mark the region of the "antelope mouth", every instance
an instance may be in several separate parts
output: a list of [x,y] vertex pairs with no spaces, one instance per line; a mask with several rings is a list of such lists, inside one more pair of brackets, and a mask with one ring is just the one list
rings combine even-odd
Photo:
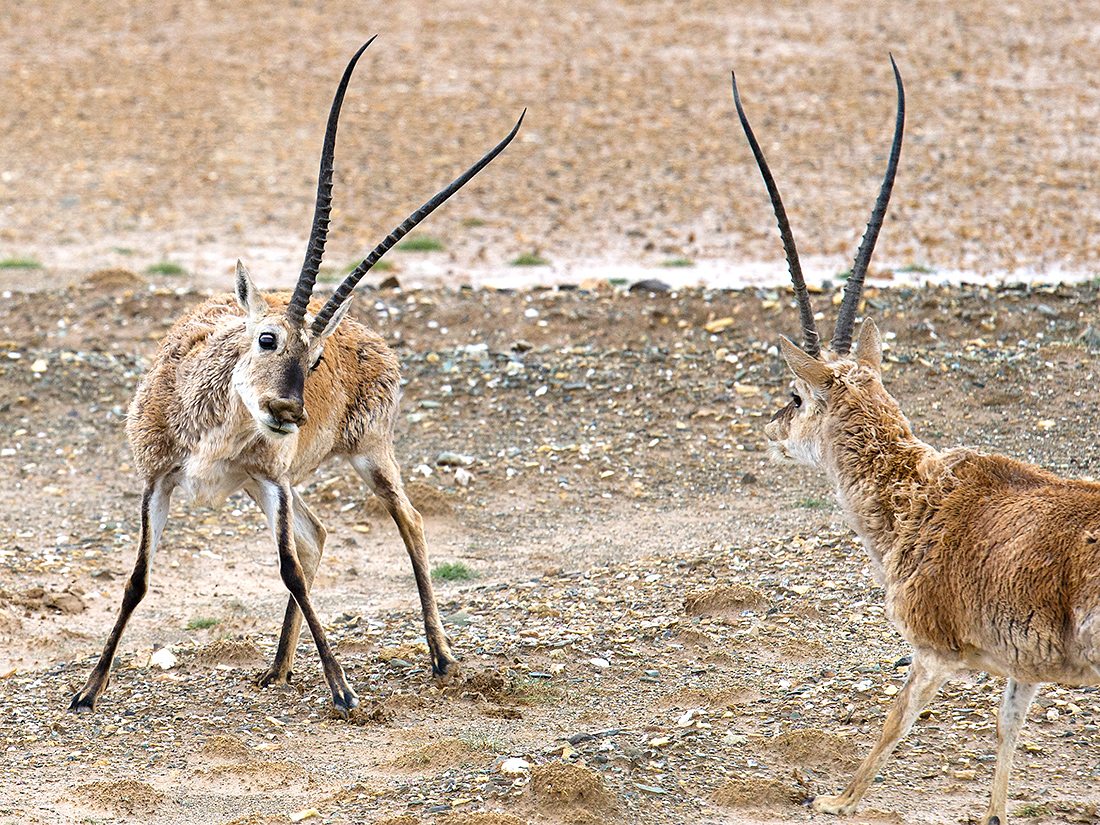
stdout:
[[279,422],[272,420],[265,420],[260,422],[266,435],[272,436],[278,440],[297,433],[299,428],[297,424],[293,422]]
[[771,461],[777,463],[785,463],[795,461],[794,457],[790,454],[782,442],[774,441],[769,439],[767,449],[768,456]]

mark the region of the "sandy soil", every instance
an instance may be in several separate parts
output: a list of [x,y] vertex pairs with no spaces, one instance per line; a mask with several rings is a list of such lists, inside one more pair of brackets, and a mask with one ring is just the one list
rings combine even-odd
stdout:
[[893,121],[893,88],[887,53],[897,58],[908,87],[908,139],[878,267],[1081,273],[1095,268],[1100,241],[1100,194],[1094,185],[1100,105],[1091,90],[1100,3],[1088,2],[810,2],[717,3],[712,0],[625,0],[581,6],[561,0],[511,2],[506,9],[472,1],[329,3],[317,10],[300,4],[89,2],[11,4],[0,23],[0,238],[0,254],[37,259],[59,275],[172,262],[219,289],[238,255],[267,283],[293,283],[308,229],[324,115],[343,65],[359,43],[379,33],[350,88],[338,151],[336,204],[329,260],[336,269],[356,262],[399,221],[506,132],[524,106],[530,109],[521,140],[426,229],[446,246],[443,255],[398,262],[418,277],[460,282],[508,274],[517,256],[537,253],[550,262],[549,282],[621,263],[652,266],[684,258],[720,270],[750,263],[781,270],[774,224],[735,115],[728,76],[732,69],[772,162],[810,269],[826,276],[847,268],[882,174]]
[[[743,4],[620,2],[589,9],[553,2],[494,9],[467,2],[272,7],[258,4],[122,5],[91,2],[8,9],[0,24],[0,262],[0,616],[1,822],[517,824],[834,822],[803,805],[815,792],[836,791],[875,737],[908,652],[883,617],[882,594],[818,474],[765,461],[763,423],[785,398],[788,384],[772,346],[797,325],[789,294],[768,289],[635,291],[590,276],[598,264],[683,278],[680,258],[698,267],[782,266],[772,217],[734,120],[727,73],[733,67],[785,194],[799,241],[819,279],[846,268],[881,175],[894,110],[885,52],[897,56],[908,83],[911,128],[876,271],[887,280],[907,269],[1092,273],[1097,242],[1096,101],[1088,82],[1096,4]],[[175,502],[149,594],[127,632],[110,687],[91,716],[64,711],[102,645],[133,557],[140,491],[122,431],[124,410],[163,332],[212,288],[225,289],[238,254],[266,286],[293,281],[312,205],[317,147],[333,82],[351,50],[380,30],[352,87],[340,138],[330,280],[530,108],[522,139],[424,228],[444,249],[391,255],[402,290],[362,291],[354,310],[398,351],[407,378],[397,449],[414,502],[426,517],[433,564],[460,563],[475,577],[437,580],[441,608],[463,671],[447,685],[431,679],[410,570],[395,530],[346,466],[324,466],[303,491],[331,532],[314,597],[364,707],[350,722],[334,718],[311,643],[300,646],[297,690],[258,690],[250,679],[272,655],[285,597],[261,517],[244,497],[212,510]],[[1095,283],[1072,286],[871,288],[866,307],[887,334],[887,382],[926,441],[1001,451],[1071,476],[1097,475]],[[985,810],[1001,680],[977,674],[946,689],[871,790],[854,822],[969,823]],[[1029,714],[1008,810],[1032,822],[1099,821],[1096,690],[1046,687]],[[524,252],[546,257],[535,278],[582,289],[460,289],[503,273]],[[468,487],[437,459],[446,451],[470,457]],[[182,275],[146,272],[164,261],[182,265]],[[162,648],[176,659],[166,670],[149,661]],[[827,316],[836,289],[815,296]]]
[[[165,288],[115,270],[61,292],[13,293],[0,313],[5,357],[0,363],[0,482],[8,495],[0,520],[3,737],[11,781],[0,794],[0,821],[278,822],[313,810],[322,821],[483,822],[784,822],[812,818],[802,801],[838,785],[873,738],[904,672],[905,646],[887,624],[866,562],[816,473],[766,462],[761,425],[785,395],[787,383],[769,343],[794,319],[787,294],[693,291],[658,295],[610,289],[514,292],[432,290],[368,292],[360,310],[399,350],[408,376],[398,450],[414,501],[427,517],[433,562],[465,565],[477,578],[437,582],[446,625],[463,663],[461,678],[439,685],[431,678],[410,571],[395,530],[347,466],[326,465],[304,491],[332,532],[314,595],[365,708],[350,722],[330,718],[330,698],[309,643],[299,650],[299,691],[258,690],[249,679],[272,654],[284,596],[260,514],[241,496],[216,511],[175,503],[150,593],[130,627],[111,686],[94,715],[73,716],[64,708],[85,677],[115,612],[135,544],[139,484],[129,465],[120,414],[163,327],[202,295]],[[1096,354],[1087,348],[1096,287],[870,290],[867,303],[889,335],[888,380],[924,437],[941,446],[962,442],[1007,452],[1072,475],[1096,473]],[[981,812],[990,775],[999,680],[977,674],[947,690],[875,786],[855,822],[964,822]],[[1013,789],[1012,809],[1059,822],[1096,822],[1096,690],[1050,687],[1032,709]],[[463,488],[437,459],[445,450],[469,455],[473,483]],[[161,646],[177,661],[164,671],[149,660]],[[502,771],[511,758],[530,765],[513,776]]]

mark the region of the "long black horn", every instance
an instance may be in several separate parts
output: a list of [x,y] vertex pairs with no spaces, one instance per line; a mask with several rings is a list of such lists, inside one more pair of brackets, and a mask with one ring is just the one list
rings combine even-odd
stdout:
[[412,229],[463,186],[495,158],[515,137],[526,113],[526,108],[509,134],[476,163],[407,218],[384,239],[344,280],[314,319],[310,334],[317,335],[323,332],[334,313],[342,306],[361,279],[381,257]]
[[376,37],[372,37],[355,54],[348,63],[333,100],[329,116],[321,155],[315,212],[305,258],[299,278],[286,311],[286,317],[293,327],[300,327],[317,278],[324,251],[329,225],[333,179],[333,161],[338,120],[346,89],[358,59]]
[[805,351],[816,358],[820,352],[820,339],[814,318],[814,313],[801,269],[793,236],[779,193],[762,151],[750,127],[739,97],[735,76],[731,73],[733,84],[733,91],[737,112],[742,126],[759,167],[770,197],[781,235],[786,257],[799,306]]
[[895,132],[891,152],[885,177],[870,220],[858,251],[847,282],[830,347],[838,354],[845,355],[850,351],[855,318],[861,298],[867,269],[888,207],[901,150],[905,111],[904,89],[898,68],[891,54],[890,59],[896,81],[898,102]]

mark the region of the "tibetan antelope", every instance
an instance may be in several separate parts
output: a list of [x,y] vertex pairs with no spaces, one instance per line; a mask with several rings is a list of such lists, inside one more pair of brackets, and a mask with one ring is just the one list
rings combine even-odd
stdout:
[[262,295],[242,263],[237,262],[235,295],[213,298],[186,315],[167,333],[130,406],[126,428],[136,465],[146,481],[141,506],[141,536],[135,566],[126,584],[119,614],[98,661],[83,688],[72,698],[70,710],[91,710],[107,684],[117,645],[131,614],[146,592],[150,562],[168,516],[170,496],[177,487],[199,501],[214,502],[241,488],[263,509],[278,549],[281,578],[290,593],[274,662],[256,679],[261,686],[289,682],[303,616],[314,638],[336,711],[346,714],[359,703],[330,647],[308,596],[323,552],[326,530],[295,488],[330,456],[344,456],[389,510],[412,561],[434,673],[445,674],[456,664],[443,629],[431,585],[422,520],[405,495],[392,444],[399,397],[399,362],[378,334],[346,316],[352,289],[384,253],[498,155],[519,131],[522,115],[509,135],[473,166],[404,221],[345,279],[323,306],[310,300],[326,242],[331,202],[335,140],[340,109],[353,69],[372,38],[349,61],[332,103],[323,144],[314,219],[301,274],[292,295]]
[[887,715],[880,738],[840,796],[816,796],[813,809],[834,814],[851,814],[890,754],[946,680],[965,670],[981,670],[1008,677],[997,721],[997,754],[990,801],[982,825],[1005,825],[1007,788],[1017,737],[1039,684],[1100,685],[1100,484],[1062,479],[1035,466],[963,447],[940,451],[918,439],[894,398],[884,388],[881,375],[881,338],[873,320],[863,322],[854,357],[850,352],[854,322],[870,257],[886,211],[900,153],[904,120],[904,96],[901,78],[891,57],[898,95],[897,121],[887,172],[847,284],[830,344],[822,348],[793,239],[778,192],[733,85],[737,111],[768,190],[781,233],[801,316],[803,347],[781,337],[781,355],[794,375],[792,398],[764,428],[773,456],[822,469],[832,484],[847,522],[860,538],[885,589],[887,615],[914,650],[908,677]]

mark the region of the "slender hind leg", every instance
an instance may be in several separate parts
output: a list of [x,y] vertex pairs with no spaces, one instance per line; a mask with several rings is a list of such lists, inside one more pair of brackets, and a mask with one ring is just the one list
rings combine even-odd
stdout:
[[986,813],[982,820],[982,825],[1007,825],[1006,802],[1009,777],[1014,759],[1017,738],[1026,718],[1027,711],[1040,685],[1039,683],[1025,683],[1010,678],[1007,683],[998,717],[998,743],[997,758],[990,802]]
[[[314,639],[326,679],[332,693],[334,706],[337,711],[345,714],[358,705],[358,697],[348,684],[344,673],[332,651],[320,622],[309,599],[306,570],[299,560],[295,538],[295,516],[298,511],[293,491],[289,484],[263,479],[255,479],[255,489],[258,500],[267,517],[278,548],[281,577],[307,624]],[[288,669],[293,650],[289,645],[289,639],[295,624],[293,615],[289,615],[291,628],[284,627],[284,634],[272,668],[276,669],[285,658]],[[310,568],[315,575],[320,554],[312,554]],[[283,641],[287,642],[287,650],[283,651]]]
[[[296,552],[303,571],[307,593],[311,591],[323,552],[327,531],[295,489],[291,488],[293,509],[293,529]],[[272,665],[257,677],[257,683],[264,687],[281,683],[289,683],[293,676],[293,663],[301,628],[302,614],[292,594],[288,599],[278,646]],[[255,487],[247,490],[254,501],[259,501]]]
[[110,671],[119,642],[132,613],[147,592],[150,562],[161,537],[168,513],[171,493],[176,484],[174,476],[163,476],[147,484],[143,494],[141,509],[141,536],[134,568],[126,584],[119,613],[98,661],[84,686],[73,698],[68,709],[72,711],[93,711],[99,696],[108,684]]
[[412,564],[423,613],[426,635],[434,673],[443,676],[452,672],[457,662],[450,649],[440,618],[432,586],[422,519],[419,513],[413,508],[404,491],[399,470],[390,445],[380,445],[370,452],[348,457],[349,461],[383,503],[396,523]]
[[849,814],[855,811],[858,803],[897,745],[906,734],[924,708],[934,697],[945,681],[960,669],[945,662],[935,655],[917,650],[914,654],[908,677],[887,715],[879,740],[858,768],[844,791],[838,796],[817,796],[812,803],[814,811],[836,814]]

